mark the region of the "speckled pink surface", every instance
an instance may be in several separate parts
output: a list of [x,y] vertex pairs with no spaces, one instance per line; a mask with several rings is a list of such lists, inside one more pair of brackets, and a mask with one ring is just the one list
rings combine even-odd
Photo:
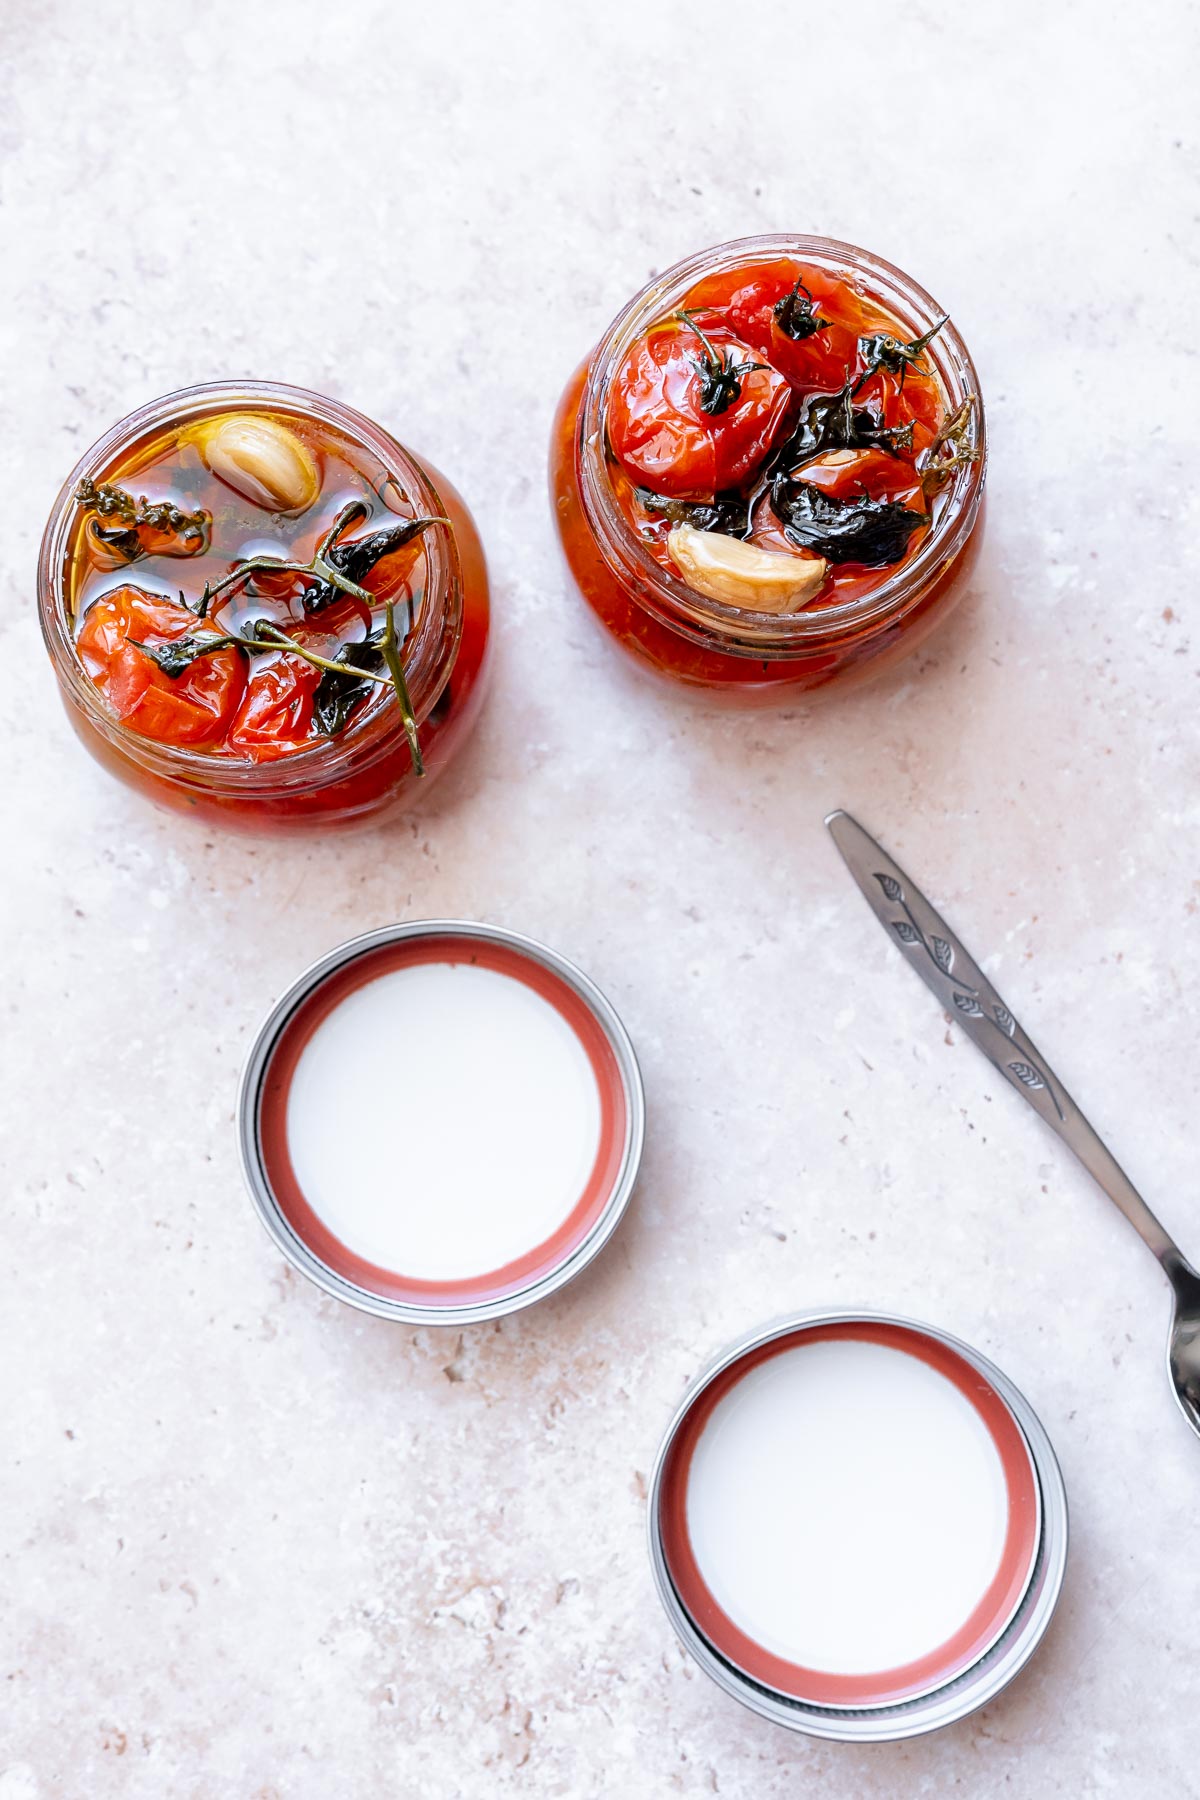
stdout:
[[[945,909],[1184,1243],[1200,1251],[1193,998],[1200,975],[1200,741],[1196,577],[1196,13],[1181,4],[819,9],[613,6],[125,5],[5,4],[0,133],[5,881],[4,1296],[0,1311],[0,1800],[338,1800],[710,1795],[744,1800],[1143,1796],[1197,1793],[1195,1542],[1200,1459],[1165,1386],[1166,1290],[1134,1236],[904,969],[851,886],[820,824],[833,804],[858,812]],[[118,414],[181,383],[247,373],[318,387],[375,415],[451,474],[475,507],[495,577],[496,677],[480,730],[452,774],[403,825],[349,841],[230,842],[148,809],[94,767],[67,732],[36,630],[32,574],[41,522],[71,462]],[[647,273],[706,242],[777,227],[836,233],[901,262],[955,313],[983,372],[993,439],[989,537],[970,601],[917,662],[851,698],[762,718],[729,718],[628,673],[570,594],[557,559],[542,474],[551,409],[570,367]],[[644,1548],[644,1488],[660,1433],[685,1384],[723,1340],[789,1307],[861,1303],[923,1316],[975,1342],[1025,1389],[1060,1450],[1075,1528],[1063,1605],[1038,1661],[1000,1702],[933,1739],[863,1752],[788,1736],[725,1699],[679,1650],[654,1595]],[[482,916],[544,938],[584,965],[620,1008],[644,1061],[650,1128],[642,1185],[617,1240],[580,1283],[526,1316],[448,1336],[363,1319],[288,1273],[241,1192],[232,1120],[238,1066],[259,1017],[301,966],[341,938],[399,917]]]

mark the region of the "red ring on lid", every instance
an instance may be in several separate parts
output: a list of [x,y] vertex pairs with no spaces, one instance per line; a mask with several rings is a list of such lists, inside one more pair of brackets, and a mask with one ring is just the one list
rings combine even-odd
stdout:
[[[561,1267],[589,1237],[606,1210],[624,1167],[629,1117],[623,1075],[604,1027],[584,998],[559,974],[509,942],[450,930],[405,937],[364,949],[317,981],[281,1026],[267,1057],[258,1093],[257,1132],[261,1168],[279,1212],[298,1240],[321,1265],[358,1289],[381,1300],[429,1310],[430,1315],[512,1296],[529,1289]],[[292,1081],[304,1050],[323,1021],[354,992],[381,976],[426,964],[472,964],[522,982],[557,1011],[582,1045],[594,1076],[600,1109],[599,1143],[584,1189],[551,1236],[514,1260],[485,1274],[446,1280],[419,1279],[369,1261],[348,1247],[322,1220],[303,1193],[293,1165],[287,1130],[287,1106]]]
[[[944,1686],[979,1660],[1013,1620],[1032,1577],[1040,1544],[1040,1494],[1028,1443],[1007,1404],[980,1372],[947,1344],[912,1327],[863,1320],[801,1326],[745,1351],[702,1389],[677,1426],[663,1464],[659,1496],[658,1521],[666,1567],[678,1596],[697,1628],[721,1657],[767,1689],[811,1705],[854,1708],[886,1707]],[[741,1629],[715,1599],[699,1567],[688,1528],[687,1500],[692,1461],[705,1428],[719,1402],[753,1369],[781,1353],[812,1343],[833,1340],[869,1341],[919,1358],[953,1384],[979,1414],[1000,1458],[1008,1504],[1007,1526],[998,1565],[985,1594],[952,1637],[932,1651],[900,1667],[862,1674],[809,1668],[774,1654]]]

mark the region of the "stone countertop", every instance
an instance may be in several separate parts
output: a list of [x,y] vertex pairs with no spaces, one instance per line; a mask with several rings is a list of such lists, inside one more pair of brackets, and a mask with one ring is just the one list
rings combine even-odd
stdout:
[[[4,1436],[0,1459],[0,1800],[374,1800],[375,1796],[989,1797],[1197,1794],[1195,1529],[1200,1459],[1165,1383],[1166,1288],[1135,1236],[904,970],[843,871],[820,822],[834,804],[856,811],[943,906],[1185,1245],[1200,1253],[1191,1003],[1200,975],[1200,613],[1196,577],[1196,14],[1179,0],[1129,13],[1108,5],[725,10],[717,6],[211,4],[193,9],[9,3],[0,120],[5,835]],[[121,413],[179,384],[246,374],[322,389],[379,417],[453,476],[477,512],[495,579],[495,678],[480,729],[447,780],[399,826],[345,841],[236,842],[155,812],[103,775],[68,733],[37,633],[32,574],[42,519],[76,455]],[[556,554],[543,477],[550,412],[569,369],[648,272],[710,241],[780,227],[844,235],[902,263],[955,313],[982,370],[993,440],[988,541],[969,601],[916,661],[854,696],[755,718],[728,716],[627,670],[570,593]],[[910,1312],[964,1336],[1008,1370],[1044,1419],[1065,1467],[1075,1535],[1061,1611],[1036,1662],[994,1706],[933,1738],[863,1751],[791,1737],[725,1699],[682,1654],[654,1595],[644,1548],[645,1483],[660,1433],[684,1386],[715,1347],[775,1312],[830,1303]],[[232,1130],[236,1072],[258,1018],[303,964],[345,936],[401,917],[479,916],[541,936],[584,965],[622,1011],[643,1059],[651,1124],[641,1189],[615,1242],[579,1283],[531,1312],[459,1335],[361,1318],[291,1275],[243,1196]]]

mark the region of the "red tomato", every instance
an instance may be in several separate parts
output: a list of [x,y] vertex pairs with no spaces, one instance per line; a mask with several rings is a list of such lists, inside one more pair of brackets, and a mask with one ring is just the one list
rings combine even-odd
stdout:
[[[791,389],[774,367],[749,369],[728,380],[731,369],[762,360],[712,314],[703,314],[696,322],[709,340],[711,353],[688,324],[673,318],[654,326],[633,344],[613,382],[609,399],[608,428],[612,449],[633,478],[657,492],[675,497],[703,498],[741,483],[764,458],[787,410]],[[720,410],[707,410],[701,403],[706,384],[696,362],[714,365],[726,374],[729,402]]]
[[218,629],[175,602],[128,585],[104,593],[88,608],[76,642],[82,665],[118,718],[146,736],[165,743],[196,745],[219,740],[236,711],[246,680],[242,655],[230,646],[198,658],[177,677],[167,676],[131,639],[152,644],[172,641],[189,634],[220,635]]
[[914,427],[911,451],[903,453],[914,459],[933,441],[943,421],[944,409],[941,393],[935,378],[911,366],[906,369],[902,386],[899,377],[884,369],[875,370],[855,397],[855,404],[875,403],[887,425],[902,425],[911,420]]
[[314,736],[313,695],[322,677],[322,670],[296,656],[285,653],[269,661],[256,659],[247,680],[244,696],[226,738],[226,746],[257,762],[275,760],[299,748]]
[[[276,760],[312,741],[317,734],[312,701],[324,671],[298,656],[283,652],[278,658],[252,661],[242,702],[226,737],[226,746],[256,762]],[[327,607],[310,622],[280,624],[280,629],[296,642],[332,661],[343,642],[360,640],[371,629],[370,609],[354,596],[346,596]]]
[[[858,336],[870,328],[870,319],[852,288],[819,271],[805,271],[792,264],[755,273],[732,293],[727,307],[731,327],[797,386],[805,390],[837,391],[844,385],[856,366]],[[807,288],[815,322],[826,321],[824,327],[801,338],[790,337],[776,316],[776,308],[795,294],[802,303]]]
[[924,512],[926,507],[919,476],[909,463],[877,449],[832,452],[805,465],[799,473],[803,480],[840,500],[851,500],[862,496],[899,502],[913,510]]

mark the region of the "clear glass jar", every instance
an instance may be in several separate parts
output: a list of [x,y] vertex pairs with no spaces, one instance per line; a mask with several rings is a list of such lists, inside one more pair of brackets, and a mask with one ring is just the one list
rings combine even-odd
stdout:
[[[630,301],[565,388],[553,429],[550,464],[551,492],[566,562],[586,602],[619,644],[643,665],[667,677],[740,701],[765,702],[873,676],[912,651],[959,601],[980,545],[987,442],[981,398],[974,408],[972,428],[976,460],[957,468],[938,497],[932,524],[913,554],[869,591],[844,603],[815,606],[808,612],[775,617],[720,603],[697,593],[649,554],[618,503],[606,469],[607,413],[610,385],[633,341],[653,323],[674,311],[702,278],[788,259],[846,281],[916,339],[943,316],[934,299],[899,269],[855,246],[829,239],[785,234],[743,238],[691,256],[653,279]],[[922,352],[937,374],[949,413],[980,386],[970,354],[951,321]]]
[[[86,748],[111,773],[159,803],[238,831],[265,832],[374,822],[426,789],[468,733],[481,702],[489,633],[488,583],[482,546],[469,511],[451,483],[375,424],[349,407],[306,390],[266,382],[199,385],[156,399],[113,426],[79,461],[55,502],[42,539],[38,580],[41,625],[70,722]],[[116,718],[81,664],[72,636],[67,584],[69,560],[80,528],[73,496],[80,479],[116,480],[141,445],[166,430],[191,425],[214,414],[258,408],[327,424],[379,462],[420,514],[449,517],[454,530],[425,534],[426,586],[414,627],[404,646],[404,666],[426,772],[416,776],[399,709],[392,700],[364,705],[342,731],[267,762],[253,762],[147,738]]]

